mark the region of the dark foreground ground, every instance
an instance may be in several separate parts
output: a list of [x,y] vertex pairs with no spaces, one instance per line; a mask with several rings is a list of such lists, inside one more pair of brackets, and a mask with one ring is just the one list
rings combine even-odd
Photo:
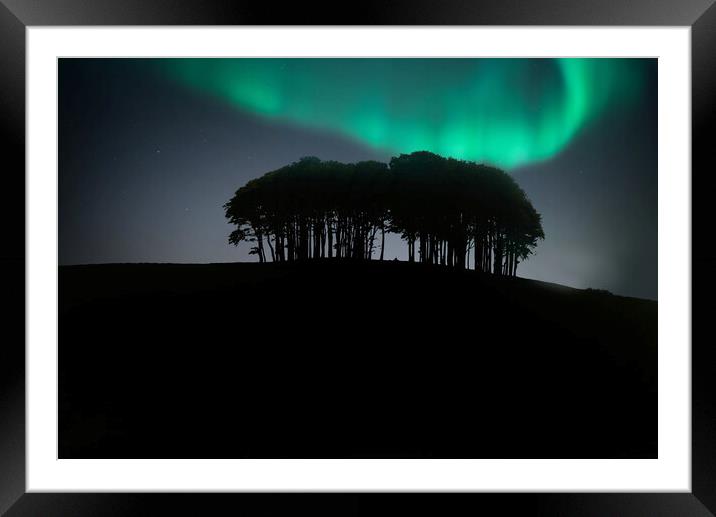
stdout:
[[59,371],[60,385],[59,451],[62,458],[157,458],[326,457],[618,458],[657,457],[657,303],[531,281],[396,262],[358,264],[330,262],[306,264],[120,265],[60,267]]

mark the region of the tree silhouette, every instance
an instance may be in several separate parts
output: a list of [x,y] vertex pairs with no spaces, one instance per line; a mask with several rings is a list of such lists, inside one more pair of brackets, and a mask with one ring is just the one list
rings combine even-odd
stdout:
[[237,228],[228,236],[231,244],[252,243],[251,254],[256,254],[261,263],[270,259],[277,262],[326,258],[372,260],[380,247],[379,260],[384,260],[385,234],[392,232],[400,235],[407,245],[409,261],[445,265],[461,269],[472,268],[497,275],[515,276],[518,264],[527,259],[544,236],[540,215],[511,176],[494,167],[439,156],[429,152],[422,151],[393,157],[388,164],[372,161],[347,164],[308,157],[252,180],[238,190],[229,202],[224,205],[227,219]]

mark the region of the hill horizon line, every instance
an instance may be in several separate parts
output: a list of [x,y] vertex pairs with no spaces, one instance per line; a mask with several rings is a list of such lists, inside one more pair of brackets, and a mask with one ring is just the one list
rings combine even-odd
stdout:
[[241,266],[248,266],[271,269],[287,269],[304,267],[318,269],[322,264],[343,265],[364,268],[385,266],[392,267],[399,265],[416,270],[434,270],[462,275],[478,276],[492,282],[523,282],[533,284],[540,287],[576,291],[583,291],[587,293],[600,295],[653,302],[657,303],[658,299],[639,297],[620,294],[602,288],[586,287],[576,287],[560,283],[519,276],[512,277],[506,276],[496,276],[482,271],[459,269],[447,265],[420,263],[397,259],[364,261],[347,258],[332,258],[300,260],[292,262],[264,262],[234,261],[212,262],[161,262],[149,261],[127,262],[107,262],[85,263],[59,264],[58,267],[63,269],[76,268],[92,268],[106,266],[156,266],[199,267],[218,266],[222,267]]

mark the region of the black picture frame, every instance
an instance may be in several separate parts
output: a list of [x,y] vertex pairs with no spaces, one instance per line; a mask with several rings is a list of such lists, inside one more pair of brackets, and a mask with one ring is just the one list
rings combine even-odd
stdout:
[[[716,362],[708,332],[709,296],[715,286],[712,270],[716,262],[716,247],[707,230],[711,217],[707,197],[713,192],[716,157],[712,142],[716,117],[716,12],[713,0],[534,0],[521,2],[516,0],[445,1],[403,0],[389,2],[363,1],[358,4],[284,3],[212,0],[0,0],[0,148],[2,159],[2,251],[0,255],[0,293],[6,298],[2,315],[4,335],[0,349],[0,512],[9,516],[158,515],[221,515],[225,513],[270,514],[307,510],[316,513],[349,514],[379,510],[410,512],[408,507],[443,515],[455,505],[501,514],[524,513],[531,515],[672,515],[679,516],[716,515]],[[25,29],[29,26],[54,25],[630,25],[691,26],[692,47],[692,493],[464,494],[448,497],[441,494],[415,494],[411,496],[387,494],[54,494],[25,493],[25,304],[25,196]]]

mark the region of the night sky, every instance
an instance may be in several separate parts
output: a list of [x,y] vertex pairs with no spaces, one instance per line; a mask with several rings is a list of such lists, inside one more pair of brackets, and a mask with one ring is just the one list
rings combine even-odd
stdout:
[[[349,162],[372,159],[386,161],[393,155],[421,150],[500,166],[515,177],[542,216],[546,236],[530,259],[519,266],[518,275],[572,286],[607,289],[617,294],[657,299],[657,61],[642,59],[114,59],[60,59],[59,70],[59,254],[60,265],[115,262],[216,262],[257,260],[248,254],[249,246],[235,248],[226,242],[230,230],[221,207],[244,182],[305,156]],[[405,258],[405,247],[396,236],[386,245],[386,258]]]

